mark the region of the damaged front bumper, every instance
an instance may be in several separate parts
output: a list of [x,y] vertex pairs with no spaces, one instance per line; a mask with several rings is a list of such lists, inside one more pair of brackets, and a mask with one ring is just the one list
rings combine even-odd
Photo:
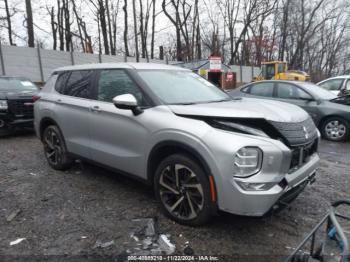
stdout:
[[[274,184],[267,190],[259,190],[255,191],[242,188],[241,184],[243,180],[238,180],[234,178],[231,181],[231,187],[233,187],[233,194],[235,197],[231,206],[227,207],[226,211],[239,215],[252,216],[264,216],[272,211],[276,211],[285,207],[299,195],[305,188],[309,184],[315,182],[316,170],[318,166],[319,158],[317,152],[310,157],[309,161],[297,170],[289,174],[285,174],[283,178],[278,182]],[[250,178],[248,181],[253,182]]]

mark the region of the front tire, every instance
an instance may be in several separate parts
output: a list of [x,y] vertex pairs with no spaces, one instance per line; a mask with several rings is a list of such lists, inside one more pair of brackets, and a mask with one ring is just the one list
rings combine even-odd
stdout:
[[42,143],[43,141],[44,149],[45,156],[49,164],[53,169],[58,170],[65,170],[72,166],[73,160],[68,155],[68,154],[63,137],[58,127],[54,125],[51,125],[44,129]]
[[322,136],[326,139],[332,141],[338,142],[343,141],[349,136],[349,129],[350,127],[349,122],[339,117],[331,117],[326,119],[323,123],[321,127]]
[[207,175],[199,164],[189,156],[180,154],[174,154],[164,159],[158,166],[154,179],[154,184],[156,196],[161,205],[163,212],[170,218],[181,224],[193,226],[198,226],[207,223],[212,216],[213,204],[210,198],[210,189],[208,177]]

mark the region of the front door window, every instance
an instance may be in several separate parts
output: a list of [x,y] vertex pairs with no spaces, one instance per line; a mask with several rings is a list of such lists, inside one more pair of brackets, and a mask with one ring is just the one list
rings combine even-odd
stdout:
[[103,70],[100,72],[100,76],[98,84],[98,89],[97,100],[107,102],[111,102],[115,96],[126,94],[130,94],[134,95],[140,105],[145,105],[143,95],[141,91],[135,83],[124,70],[118,70],[115,69],[111,70]]

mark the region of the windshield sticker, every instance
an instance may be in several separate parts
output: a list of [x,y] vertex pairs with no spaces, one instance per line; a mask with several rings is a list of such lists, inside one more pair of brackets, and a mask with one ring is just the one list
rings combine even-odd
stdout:
[[33,86],[33,84],[31,82],[27,81],[21,81],[21,84],[24,86]]

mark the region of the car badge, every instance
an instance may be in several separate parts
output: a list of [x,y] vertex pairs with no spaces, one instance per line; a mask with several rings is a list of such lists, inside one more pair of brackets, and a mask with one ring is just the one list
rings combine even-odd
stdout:
[[309,134],[305,126],[303,126],[304,136],[305,134],[305,139],[308,139],[309,138]]

